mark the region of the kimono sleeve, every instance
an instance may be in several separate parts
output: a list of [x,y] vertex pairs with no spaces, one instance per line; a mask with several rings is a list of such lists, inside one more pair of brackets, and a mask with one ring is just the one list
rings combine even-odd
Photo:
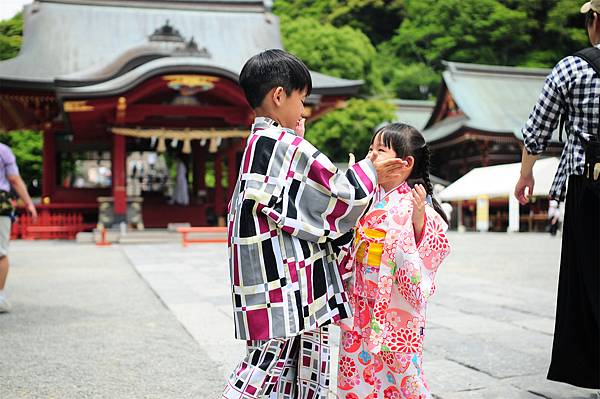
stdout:
[[285,171],[284,182],[279,200],[272,206],[262,207],[261,211],[277,224],[282,230],[303,240],[320,243],[338,238],[352,229],[369,204],[377,183],[376,171],[371,161],[367,159],[360,161],[344,172],[340,171],[325,155],[321,153],[305,140],[301,140],[293,154],[289,169]]
[[414,231],[412,224],[412,214],[408,212],[398,212],[396,217],[391,217],[384,245],[381,269],[385,266],[390,268],[402,296],[416,309],[421,308],[429,297],[433,294],[435,274],[443,259],[448,255],[450,248],[445,233],[447,227],[445,223],[433,208],[427,207],[425,226],[419,242],[415,242]]
[[436,272],[442,261],[447,257],[450,252],[450,247],[449,242],[446,236],[447,225],[432,207],[426,207],[426,221],[421,239],[417,244],[417,248],[424,267],[429,271]]

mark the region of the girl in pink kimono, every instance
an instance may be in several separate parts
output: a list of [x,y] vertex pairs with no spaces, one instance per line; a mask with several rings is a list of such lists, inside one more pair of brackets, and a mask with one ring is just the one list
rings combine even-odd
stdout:
[[[345,268],[354,270],[348,289],[354,316],[343,321],[338,376],[338,395],[340,399],[430,399],[431,395],[422,371],[422,355],[426,316],[426,303],[435,290],[434,277],[441,262],[448,255],[450,248],[445,232],[447,228],[447,218],[440,206],[432,197],[432,187],[429,176],[429,149],[422,135],[413,127],[402,124],[389,124],[374,135],[369,152],[375,152],[378,159],[403,158],[408,165],[401,176],[391,181],[381,183],[376,191],[371,207],[358,223],[352,250]],[[422,182],[410,187],[407,180]]]

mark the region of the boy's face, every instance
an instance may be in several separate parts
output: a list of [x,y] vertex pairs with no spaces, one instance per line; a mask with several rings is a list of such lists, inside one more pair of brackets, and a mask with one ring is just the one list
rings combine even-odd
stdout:
[[304,110],[304,103],[306,96],[306,91],[294,90],[288,96],[283,88],[279,87],[274,91],[274,99],[278,121],[284,127],[294,129],[302,117]]

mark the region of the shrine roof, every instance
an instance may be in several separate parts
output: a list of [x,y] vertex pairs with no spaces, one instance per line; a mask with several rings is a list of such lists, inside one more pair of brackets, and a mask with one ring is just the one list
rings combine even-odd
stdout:
[[266,0],[38,0],[39,2],[52,3],[107,6],[127,7],[142,8],[147,7],[151,8],[174,9],[226,9],[230,11],[252,10],[257,11],[263,11],[271,8],[272,1]]
[[[549,69],[483,65],[445,62],[446,69],[443,73],[443,80],[435,108],[426,126],[424,133],[428,142],[435,142],[455,133],[462,129],[468,129],[503,135],[515,136],[522,139],[520,131],[526,122],[541,92],[546,77],[550,73]],[[461,115],[439,118],[442,107],[447,98],[449,92]],[[558,141],[558,135],[556,131],[552,141]]]
[[[86,86],[96,89],[116,90],[110,85],[130,83],[143,78],[142,72],[153,73],[151,67],[195,70],[200,69],[218,71],[223,75],[236,79],[245,61],[258,52],[271,48],[282,48],[278,18],[267,11],[269,2],[242,0],[217,1],[193,0],[150,1],[146,0],[42,0],[24,7],[24,32],[22,48],[17,57],[0,62],[0,84],[5,87],[40,89],[69,88]],[[337,94],[340,90],[345,94],[355,94],[363,83],[313,73],[315,93]],[[170,8],[167,14],[164,8]]]
[[422,130],[428,121],[430,117],[435,104],[436,103],[433,101],[413,100],[401,99],[395,99],[390,102],[395,106],[396,121],[410,125],[420,130]]

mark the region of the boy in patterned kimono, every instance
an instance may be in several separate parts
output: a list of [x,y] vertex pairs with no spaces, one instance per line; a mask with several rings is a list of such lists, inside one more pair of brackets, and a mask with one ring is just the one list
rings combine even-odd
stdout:
[[[426,320],[426,303],[435,290],[434,279],[438,267],[450,250],[445,233],[447,226],[446,216],[441,207],[431,196],[433,191],[429,175],[429,150],[422,135],[415,128],[402,124],[391,124],[376,132],[369,152],[378,154],[379,158],[392,157],[403,157],[408,164],[402,176],[378,186],[371,207],[359,221],[348,267],[354,271],[348,290],[354,314],[353,318],[343,321],[338,378],[338,398],[343,399],[430,399],[431,395],[425,381],[422,366],[422,354]],[[422,181],[412,188],[406,183],[409,179]]]
[[311,74],[299,59],[281,50],[268,50],[251,58],[240,73],[240,84],[257,115],[242,158],[241,168],[229,207],[228,224],[229,258],[236,339],[247,340],[247,356],[231,374],[222,397],[228,399],[288,398],[325,399],[328,393],[329,381],[329,348],[328,325],[350,316],[348,300],[339,274],[334,240],[351,230],[368,205],[379,178],[385,180],[396,174],[403,161],[395,160],[374,163],[376,157],[360,161],[343,174],[331,161],[303,138],[303,102],[312,89]]

